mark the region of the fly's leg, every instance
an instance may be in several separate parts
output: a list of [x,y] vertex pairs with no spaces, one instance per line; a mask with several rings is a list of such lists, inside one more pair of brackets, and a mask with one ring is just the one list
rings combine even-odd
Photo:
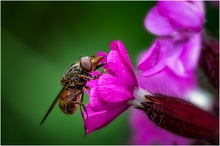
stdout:
[[[68,101],[74,104],[77,104],[80,105],[80,111],[81,111],[81,114],[85,122],[86,119],[88,118],[88,114],[85,106],[84,103],[82,103],[82,101],[81,102],[77,102],[77,101]],[[84,111],[86,112],[86,118],[84,118],[84,115],[83,116],[82,107]],[[83,95],[82,95],[83,96]],[[82,100],[82,99],[81,100]]]
[[84,88],[88,90],[91,90],[91,88],[85,85]]
[[80,107],[83,118],[84,116],[82,110],[83,107],[83,111],[84,110],[86,114],[86,118],[85,119],[89,118],[88,117],[88,113],[85,106],[83,102],[84,97],[84,93],[83,91],[81,99],[81,103]]
[[[80,108],[83,119],[85,119],[82,111],[82,106],[83,108],[83,109],[86,113],[86,120],[88,116],[88,114],[86,108],[83,102],[84,96],[84,90],[83,90],[79,92],[73,96],[71,97],[71,95],[70,96],[71,98],[66,99],[69,101],[67,102],[71,102],[71,103],[80,105]],[[73,101],[77,96],[81,95],[83,95],[81,97],[81,101],[80,102],[74,101]],[[87,85],[86,88],[89,88],[90,89]],[[73,89],[68,89],[71,90]]]
[[103,62],[105,63],[98,64],[95,69],[96,70],[103,66],[107,64],[107,62]]
[[79,75],[79,78],[82,78],[84,80],[89,81],[91,77],[89,76],[83,75]]
[[[87,117],[86,118],[88,117],[88,114],[86,110],[85,106],[83,102],[84,94],[84,90],[83,90],[79,92],[73,96],[70,95],[71,98],[66,99],[69,101],[67,102],[71,102],[71,103],[80,105],[80,110],[83,106],[83,108],[86,113]],[[80,102],[74,101],[73,101],[77,96],[81,95],[83,95],[81,97],[81,101]],[[81,112],[83,119],[85,119],[83,113]],[[73,89],[68,89],[71,90]]]
[[[80,107],[81,114],[84,120],[84,128],[85,130],[84,137],[86,136],[87,127],[86,129],[85,121],[88,117],[88,113],[84,104],[83,103],[84,95],[84,91],[81,98],[81,103],[82,103]],[[83,107],[84,112],[85,110],[86,115],[86,119],[84,119],[84,115],[83,114],[81,106],[82,107]]]
[[97,75],[90,78],[92,80],[98,79],[106,70],[109,70],[107,69],[102,69],[104,70],[100,70],[102,71]]
[[95,57],[95,55],[90,56],[91,59],[93,60]]
[[[72,101],[69,102],[80,105],[80,111],[84,122],[84,126],[85,132],[84,136],[86,136],[86,131],[87,129],[85,125],[85,121],[88,117],[88,113],[85,106],[83,102],[84,96],[84,92],[82,92],[81,101],[80,102]],[[86,115],[86,119],[84,116],[83,111],[83,110],[85,111]],[[83,109],[82,111],[82,107]]]
[[79,77],[87,81],[98,79],[106,70],[107,70],[109,69],[104,69],[97,75],[92,77],[92,76],[79,75]]

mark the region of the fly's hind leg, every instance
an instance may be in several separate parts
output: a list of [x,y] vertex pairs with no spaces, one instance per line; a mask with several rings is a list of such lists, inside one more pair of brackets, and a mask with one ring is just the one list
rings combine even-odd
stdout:
[[84,116],[82,110],[83,107],[83,111],[84,110],[86,114],[86,118],[85,119],[89,118],[88,117],[88,114],[85,106],[83,102],[84,96],[84,91],[82,94],[80,107],[83,118]]
[[[84,91],[82,94],[80,108],[81,114],[83,118],[84,122],[84,126],[85,132],[84,136],[85,138],[86,134],[87,129],[85,123],[85,121],[88,117],[88,113],[85,106],[83,102],[84,96]],[[84,115],[82,109],[83,107],[83,111],[84,110],[86,114],[86,118],[84,118]]]
[[[73,101],[69,101],[75,104],[78,104],[80,107],[80,111],[83,119],[85,132],[84,136],[86,136],[86,131],[87,129],[85,125],[85,121],[88,117],[88,113],[85,106],[83,102],[84,94],[84,92],[82,92],[81,101],[79,102]],[[86,114],[86,118],[84,117],[83,110],[84,110]]]
[[[83,102],[84,94],[84,92],[80,92],[73,97],[75,97],[80,96],[78,95],[82,94],[81,97],[81,101],[80,102],[74,101],[69,100],[69,102],[73,103],[74,104],[78,104],[80,107],[81,114],[85,122],[85,119],[87,119],[88,118],[88,114],[85,106]],[[86,114],[86,118],[84,118],[84,117],[82,109],[83,107],[83,111],[84,110]]]

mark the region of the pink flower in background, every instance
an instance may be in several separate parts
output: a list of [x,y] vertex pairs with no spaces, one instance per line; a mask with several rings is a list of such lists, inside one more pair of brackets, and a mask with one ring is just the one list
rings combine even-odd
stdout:
[[[137,66],[138,69],[142,71],[142,79],[143,81],[145,76],[147,81],[149,82],[143,83],[144,82],[139,83],[141,87],[153,93],[157,92],[167,94],[171,93],[175,93],[176,96],[179,96],[184,97],[186,93],[190,90],[194,90],[194,89],[198,88],[197,78],[196,77],[195,72],[196,66],[190,70],[189,69],[186,73],[184,63],[188,62],[189,63],[193,61],[189,59],[182,60],[184,64],[181,64],[181,62],[178,63],[179,60],[177,51],[181,50],[179,49],[181,48],[173,48],[173,45],[174,41],[170,39],[157,39],[154,43],[149,50],[145,51],[141,54],[139,58],[139,62]],[[151,84],[151,86],[155,83],[154,88],[148,86]],[[175,62],[176,64],[177,65],[171,67]],[[160,77],[160,78],[159,82],[157,81],[158,77]],[[182,84],[179,87],[178,84]]]
[[147,30],[156,35],[161,36],[173,35],[175,33],[180,33],[180,35],[186,34],[190,35],[190,33],[196,33],[201,31],[202,29],[203,24],[205,20],[204,11],[204,2],[200,1],[169,1],[171,2],[163,1],[158,1],[157,5],[150,10],[145,19],[145,25],[147,29]]
[[[157,93],[163,94],[158,101],[162,105],[155,103],[152,110],[150,102],[145,103],[145,110],[148,116],[154,116],[149,118],[144,117],[142,112],[133,109],[131,116],[131,126],[133,130],[131,141],[132,144],[191,144],[194,140],[178,136],[165,130],[156,126],[155,123],[163,128],[167,127],[160,122],[163,119],[165,123],[167,121],[159,116],[165,116],[169,117],[170,111],[162,110],[168,108],[161,102],[169,99],[163,99],[163,95],[170,97],[170,101],[175,100],[173,97],[181,98],[188,101],[193,101],[196,105],[204,108],[205,109],[209,109],[210,105],[208,102],[204,103],[204,101],[207,101],[207,97],[202,96],[202,94],[198,86],[195,70],[197,67],[201,50],[201,33],[204,21],[204,7],[203,2],[188,2],[184,1],[178,2],[171,2],[159,1],[157,5],[150,10],[145,19],[145,27],[152,33],[160,37],[154,41],[154,42],[150,49],[142,53],[139,58],[137,68],[143,72],[141,73],[137,73],[137,76],[139,87],[151,93],[157,97]],[[191,112],[200,113],[202,118],[205,119],[207,113],[200,111],[193,107]],[[211,117],[215,128],[213,128],[213,134],[216,140],[217,135],[214,134],[218,123],[215,117]],[[167,128],[171,131],[177,131],[178,134],[183,135],[177,129],[173,130],[179,126]],[[174,106],[170,103],[173,114],[176,112]],[[184,109],[185,107],[178,102],[177,107]],[[171,121],[175,121],[176,118],[183,118],[183,117],[174,116]],[[195,119],[192,123],[196,125],[196,120],[200,124],[202,124]],[[159,121],[153,121],[155,118],[160,119]],[[190,128],[186,135],[190,135]],[[159,114],[167,112],[167,115]],[[153,96],[151,97],[156,100],[158,99]],[[207,135],[208,139],[213,139]],[[197,134],[200,133],[197,128]],[[177,112],[181,115],[181,111]],[[148,114],[149,111],[153,113]],[[189,122],[187,118],[184,119]],[[206,125],[205,128],[210,127]],[[177,122],[176,124],[181,124]]]
[[197,67],[200,54],[201,50],[201,33],[204,21],[204,6],[203,2],[174,1],[171,2],[159,1],[157,5],[150,10],[145,19],[145,26],[147,30],[156,35],[160,37],[154,43],[151,48],[143,57],[140,61],[137,67],[138,69],[143,71],[143,76],[149,76],[157,73],[161,71],[167,67],[179,76],[187,76],[191,74],[193,70]]
[[126,103],[130,100],[134,99],[133,93],[133,89],[138,86],[134,71],[130,60],[126,50],[123,44],[119,41],[114,41],[110,43],[110,50],[109,54],[101,52],[97,55],[103,55],[107,59],[103,59],[103,61],[107,61],[107,65],[104,66],[109,74],[103,74],[98,80],[92,81],[87,84],[91,89],[90,93],[89,91],[90,99],[89,103],[86,107],[89,116],[88,117],[85,122],[85,125],[87,129],[86,134],[88,134],[95,130],[99,129],[105,126],[113,120],[130,106],[130,105]]

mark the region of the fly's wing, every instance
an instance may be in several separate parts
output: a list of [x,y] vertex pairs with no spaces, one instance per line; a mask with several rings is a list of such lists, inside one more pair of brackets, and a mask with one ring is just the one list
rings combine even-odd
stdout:
[[62,89],[54,100],[47,112],[41,122],[40,125],[42,125],[45,120],[52,110],[57,102],[60,96],[65,90],[65,86],[64,85]]

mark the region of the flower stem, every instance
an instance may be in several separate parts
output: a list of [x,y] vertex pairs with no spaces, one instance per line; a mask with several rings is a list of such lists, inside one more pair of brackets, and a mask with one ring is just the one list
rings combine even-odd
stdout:
[[214,39],[210,37],[204,35],[203,39],[202,50],[199,62],[199,66],[200,66],[204,73],[207,77],[209,81],[215,89],[218,95],[219,91],[219,43]]
[[151,102],[142,102],[143,108],[137,107],[140,109],[144,111],[147,115],[151,121],[152,121],[159,126],[176,134],[182,136],[190,138],[200,139],[204,139],[208,141],[212,144],[218,144],[219,142],[219,119],[213,115],[205,111],[186,101],[181,99],[164,95],[158,94],[154,94],[153,96],[149,95],[144,96]]

